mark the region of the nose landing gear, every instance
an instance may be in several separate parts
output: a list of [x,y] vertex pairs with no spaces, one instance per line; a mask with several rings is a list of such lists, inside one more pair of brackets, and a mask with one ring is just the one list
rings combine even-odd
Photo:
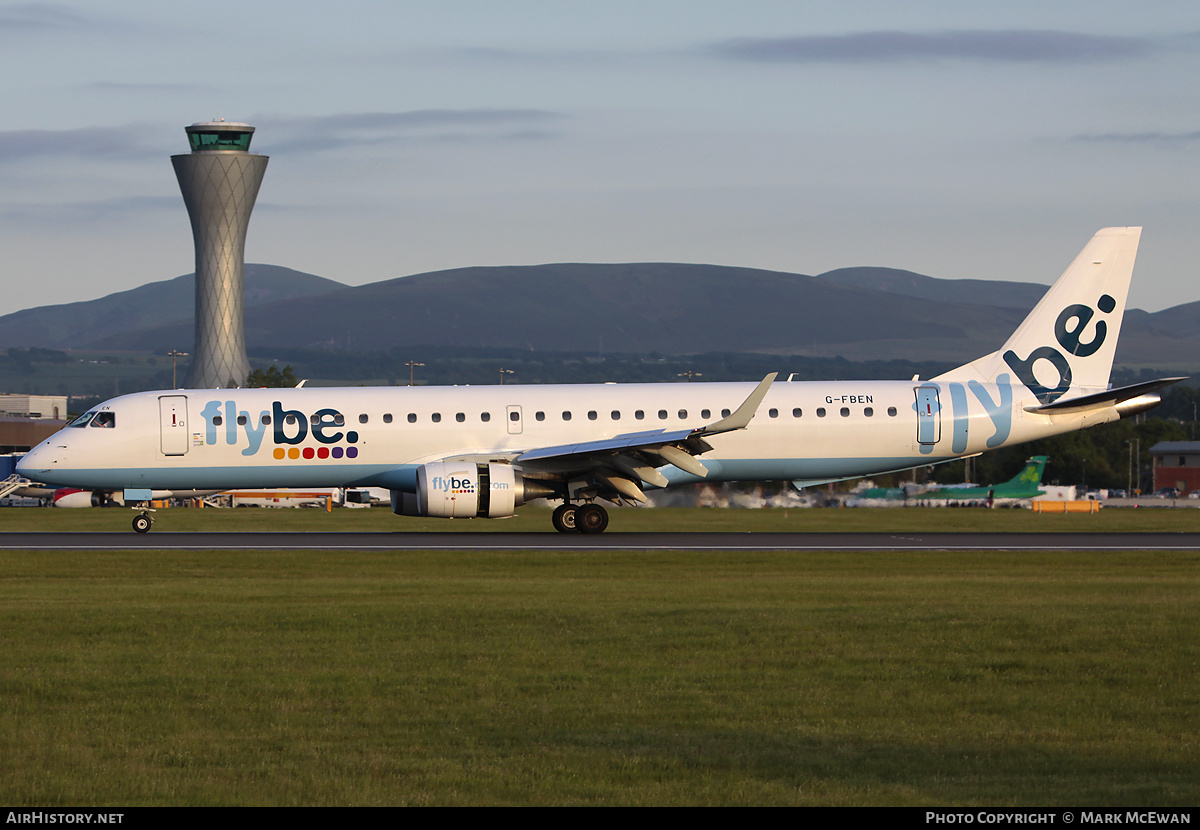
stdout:
[[142,534],[146,533],[150,530],[153,523],[153,518],[149,509],[142,509],[140,513],[134,518],[132,524],[133,528],[137,533]]

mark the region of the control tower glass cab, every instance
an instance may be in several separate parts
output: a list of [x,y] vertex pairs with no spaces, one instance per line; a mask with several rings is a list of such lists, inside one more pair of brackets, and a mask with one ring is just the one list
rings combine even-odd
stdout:
[[233,151],[248,152],[250,144],[255,128],[247,124],[221,121],[195,123],[185,128],[192,152],[211,151]]

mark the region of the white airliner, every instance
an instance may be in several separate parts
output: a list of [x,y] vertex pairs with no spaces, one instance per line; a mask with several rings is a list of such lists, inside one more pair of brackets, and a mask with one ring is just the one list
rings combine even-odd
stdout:
[[[389,488],[396,514],[453,518],[512,516],[516,507],[535,499],[563,499],[552,518],[556,530],[598,533],[607,528],[608,514],[597,501],[642,502],[645,490],[703,481],[792,481],[799,487],[934,464],[1123,418],[1158,404],[1154,391],[1180,379],[1164,379],[1110,391],[1108,382],[1141,228],[1112,228],[1099,231],[1000,350],[927,381],[776,382],[774,373],[758,383],[703,383],[504,386],[174,390],[127,395],[102,403],[32,450],[18,465],[18,472],[33,480],[81,488],[123,490],[125,502],[150,498],[150,490],[352,486]],[[151,517],[144,513],[135,518],[135,530],[148,531]]]

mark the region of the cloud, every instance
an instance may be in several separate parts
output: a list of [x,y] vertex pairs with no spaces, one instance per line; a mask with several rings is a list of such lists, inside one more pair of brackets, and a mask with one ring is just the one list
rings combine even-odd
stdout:
[[398,112],[349,113],[311,118],[263,115],[252,122],[272,131],[271,149],[275,152],[313,152],[354,146],[388,144],[417,137],[445,141],[475,139],[527,140],[544,138],[552,135],[545,126],[565,117],[562,113],[531,109],[479,109],[461,110],[432,109]]
[[950,60],[997,63],[1084,64],[1113,62],[1147,57],[1158,49],[1160,44],[1149,38],[1093,35],[1059,31],[1014,30],[1002,31],[959,30],[928,33],[893,31],[864,32],[851,34],[770,38],[737,38],[709,44],[702,50],[723,59],[756,62],[791,63],[833,63],[866,64]]
[[9,34],[20,36],[41,32],[72,32],[93,35],[100,30],[130,30],[134,28],[128,22],[116,17],[81,12],[69,6],[55,3],[35,3],[8,4],[0,8],[0,35]]
[[39,29],[57,29],[80,28],[89,24],[89,19],[76,11],[64,5],[48,3],[25,3],[6,6],[0,9],[0,32]]
[[1072,141],[1089,142],[1142,143],[1172,143],[1179,144],[1200,141],[1200,131],[1169,133],[1154,131],[1144,132],[1081,134],[1072,137]]
[[90,223],[114,220],[121,222],[131,215],[160,214],[165,210],[183,211],[183,204],[179,195],[169,196],[134,196],[88,201],[41,203],[0,203],[0,219],[11,225],[26,225],[44,228],[59,223]]
[[21,130],[0,132],[0,164],[42,156],[58,157],[67,156],[86,158],[134,158],[160,150],[142,144],[139,139],[147,130],[131,126],[127,127],[89,128],[56,131],[48,130]]
[[131,93],[167,93],[171,94],[194,93],[205,88],[201,85],[195,84],[171,83],[138,83],[98,81],[86,85],[82,88],[93,91],[100,92]]
[[[540,140],[554,135],[546,126],[567,116],[550,111],[529,109],[476,109],[472,110],[430,110],[354,113],[309,118],[265,115],[252,119],[251,123],[270,132],[269,146],[272,152],[316,152],[355,146],[384,145],[417,138],[436,141],[505,140]],[[163,143],[164,125],[131,124],[117,127],[92,127],[68,130],[17,130],[0,132],[0,165],[39,157],[66,158],[140,159],[163,154],[163,147],[176,145]]]

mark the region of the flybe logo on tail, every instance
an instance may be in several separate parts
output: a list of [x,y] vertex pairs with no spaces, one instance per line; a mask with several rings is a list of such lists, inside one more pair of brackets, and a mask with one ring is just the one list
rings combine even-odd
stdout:
[[[274,447],[274,458],[328,458],[357,457],[357,447],[332,446],[343,444],[355,445],[359,440],[357,431],[344,429],[345,419],[340,411],[330,408],[321,409],[309,415],[299,410],[285,409],[280,401],[273,402],[271,411],[262,411],[256,416],[245,410],[239,411],[235,401],[208,401],[201,412],[206,422],[205,445],[217,444],[219,434],[223,434],[225,444],[233,446],[246,442],[241,454],[248,456],[257,455],[269,431]],[[307,442],[315,442],[318,446],[300,447]]]
[[[1033,349],[1024,360],[1011,349],[1003,353],[1003,359],[1022,383],[1033,392],[1041,403],[1049,404],[1061,397],[1071,387],[1072,375],[1068,355],[1083,358],[1093,355],[1101,348],[1107,336],[1108,328],[1105,320],[1097,320],[1090,336],[1085,340],[1088,327],[1097,312],[1085,304],[1071,304],[1059,314],[1054,327],[1055,340],[1061,349],[1053,346],[1043,346]],[[1040,360],[1048,362],[1058,374],[1057,385],[1047,386],[1039,383],[1034,372],[1034,366]],[[1104,293],[1096,303],[1101,313],[1108,314],[1116,308],[1116,299]]]

